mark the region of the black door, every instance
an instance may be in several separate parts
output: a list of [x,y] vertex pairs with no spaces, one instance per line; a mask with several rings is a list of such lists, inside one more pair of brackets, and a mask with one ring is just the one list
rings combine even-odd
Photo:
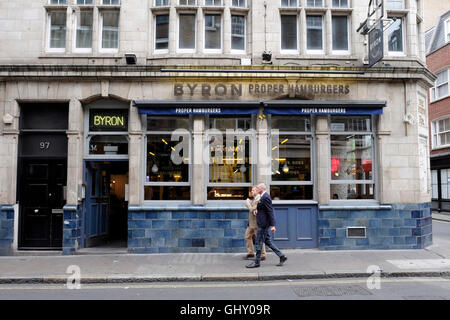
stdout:
[[63,214],[63,207],[65,203],[64,196],[64,190],[66,183],[66,160],[22,159],[21,163],[20,178],[20,186],[19,195],[21,207],[20,214],[21,214],[20,243],[20,248],[43,248],[62,249]]

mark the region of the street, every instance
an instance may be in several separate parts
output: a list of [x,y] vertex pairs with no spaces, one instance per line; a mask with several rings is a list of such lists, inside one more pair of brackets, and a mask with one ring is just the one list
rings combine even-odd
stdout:
[[313,300],[317,299],[324,300],[329,299],[350,300],[446,300],[450,299],[450,278],[398,278],[396,279],[381,279],[380,289],[369,289],[367,285],[367,279],[341,279],[317,280],[254,282],[240,282],[174,283],[124,284],[102,284],[82,285],[80,289],[69,290],[63,285],[0,285],[0,299],[15,299],[32,300],[36,299],[49,300],[105,299],[110,300],[142,300],[146,299],[155,300],[260,300],[296,300],[300,299]]

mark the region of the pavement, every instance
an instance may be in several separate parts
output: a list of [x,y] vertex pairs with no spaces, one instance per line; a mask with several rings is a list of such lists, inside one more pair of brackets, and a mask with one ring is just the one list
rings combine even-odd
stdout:
[[434,236],[433,245],[423,250],[374,250],[352,251],[290,250],[282,250],[289,260],[280,268],[275,265],[280,261],[274,253],[268,252],[267,259],[261,263],[261,267],[256,269],[248,269],[244,266],[252,261],[243,259],[245,254],[196,254],[102,254],[63,256],[18,256],[0,257],[0,284],[37,283],[67,283],[68,278],[73,279],[73,274],[79,272],[81,283],[127,283],[182,281],[243,281],[301,279],[353,278],[369,277],[378,271],[382,277],[450,277],[450,222],[434,221],[441,236]]

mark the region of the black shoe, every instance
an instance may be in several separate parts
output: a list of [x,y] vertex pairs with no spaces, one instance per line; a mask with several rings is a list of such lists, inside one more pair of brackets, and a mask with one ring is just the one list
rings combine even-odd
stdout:
[[246,265],[246,268],[256,268],[260,267],[260,264],[255,262],[250,263],[252,264]]
[[277,266],[282,266],[287,259],[287,257],[283,255],[283,256],[280,257],[280,261],[278,265],[277,263]]

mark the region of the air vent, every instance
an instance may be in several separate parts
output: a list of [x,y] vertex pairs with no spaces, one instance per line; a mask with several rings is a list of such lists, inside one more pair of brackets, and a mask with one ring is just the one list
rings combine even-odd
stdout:
[[348,227],[347,230],[347,238],[366,238],[366,227]]

